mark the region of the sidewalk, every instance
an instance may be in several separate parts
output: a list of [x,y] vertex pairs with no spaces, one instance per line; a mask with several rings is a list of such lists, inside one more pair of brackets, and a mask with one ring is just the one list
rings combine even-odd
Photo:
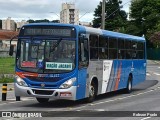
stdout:
[[[7,83],[7,91],[13,91],[14,89],[14,83]],[[2,92],[2,89],[3,83],[0,83],[0,92]]]
[[[15,99],[14,88],[14,83],[7,83],[7,96],[6,100],[9,101],[7,100],[11,101],[9,100],[15,100],[16,98]],[[2,101],[2,88],[3,84],[1,82],[0,85],[0,94],[1,92],[0,97],[0,101]]]
[[147,60],[147,64],[160,64],[160,61],[156,60]]
[[154,61],[155,63],[160,64],[160,61]]

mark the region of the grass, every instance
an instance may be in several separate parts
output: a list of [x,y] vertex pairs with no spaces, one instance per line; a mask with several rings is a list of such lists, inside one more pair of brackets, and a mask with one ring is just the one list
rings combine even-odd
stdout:
[[15,80],[13,78],[9,77],[5,77],[4,74],[14,74],[15,72],[14,68],[15,70],[15,58],[11,57],[2,57],[4,58],[0,57],[0,83],[11,83]]
[[0,58],[0,74],[14,74],[15,62],[15,58],[11,57],[7,57],[5,58]]
[[12,78],[0,78],[0,83],[13,83],[14,81],[14,79]]

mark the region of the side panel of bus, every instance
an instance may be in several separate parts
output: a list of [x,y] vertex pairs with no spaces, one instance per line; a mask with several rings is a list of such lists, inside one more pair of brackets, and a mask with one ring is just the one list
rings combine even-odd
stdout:
[[[141,58],[136,57],[138,58],[133,59],[133,56],[130,56],[128,59],[127,55],[126,55],[121,58],[118,57],[119,50],[118,52],[117,50],[117,56],[114,58],[106,57],[108,58],[103,59],[99,59],[99,57],[95,58],[91,58],[91,54],[88,68],[86,72],[87,72],[87,78],[85,79],[86,81],[85,96],[88,97],[89,93],[88,94],[89,89],[89,85],[93,79],[98,81],[98,93],[96,94],[101,94],[126,88],[128,83],[128,79],[131,74],[132,78],[132,84],[133,86],[139,84],[139,83],[144,81],[146,77],[146,62],[145,55]],[[136,49],[135,45],[131,43],[132,42],[133,41],[133,43],[140,41],[141,43],[145,43],[145,41],[143,41],[143,38],[138,37],[134,39],[133,38],[133,36],[126,35],[118,33],[104,31],[104,36],[101,30],[87,28],[87,35],[90,43],[93,40],[88,36],[92,35],[92,36],[99,40],[101,36],[102,37],[108,38],[109,42],[113,40],[109,38],[115,38],[115,40],[119,41],[123,40],[129,42],[130,42],[131,44],[129,48],[120,47],[120,49],[118,45],[113,49],[125,50],[126,51],[130,50],[132,54],[132,51],[142,51],[142,49]],[[89,45],[89,52],[95,54],[97,54],[91,50]],[[93,49],[93,47],[98,48],[98,46],[91,46]],[[121,37],[119,38],[116,36],[120,35]],[[122,43],[126,46],[128,44]],[[105,49],[110,49],[109,45],[108,48]],[[143,50],[144,50],[145,53],[145,47]]]
[[89,80],[93,80],[91,79],[96,78],[98,79],[98,94],[102,94],[105,93],[122,89],[127,87],[128,79],[129,75],[131,74],[133,78],[132,80],[133,86],[138,84],[142,82],[147,78],[145,77],[146,71],[146,60],[104,60],[102,61],[90,61],[90,65],[88,70],[89,72]]
[[132,84],[133,86],[138,84],[142,82],[146,79],[146,60],[114,60],[113,68],[110,80],[110,87],[108,87],[107,91],[110,92],[108,91],[113,91],[121,89],[126,88],[128,82],[128,78],[131,73],[132,77]]

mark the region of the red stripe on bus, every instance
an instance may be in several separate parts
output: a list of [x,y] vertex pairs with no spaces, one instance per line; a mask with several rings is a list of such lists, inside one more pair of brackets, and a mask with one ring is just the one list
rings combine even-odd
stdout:
[[122,67],[122,63],[120,63],[120,67],[118,69],[116,80],[116,82],[114,90],[118,90],[118,88],[120,80]]
[[38,77],[38,73],[34,73],[24,72],[16,72],[16,75],[20,76],[18,77],[25,78],[26,76],[37,77]]

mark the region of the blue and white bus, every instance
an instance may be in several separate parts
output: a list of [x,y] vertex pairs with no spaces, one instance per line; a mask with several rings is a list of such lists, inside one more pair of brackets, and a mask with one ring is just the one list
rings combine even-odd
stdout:
[[[39,103],[48,102],[49,99],[55,99],[78,100],[86,98],[90,103],[94,100],[96,95],[103,94],[105,93],[122,89],[125,89],[125,92],[131,92],[133,86],[138,84],[142,82],[146,79],[146,42],[144,38],[115,32],[76,25],[66,24],[41,23],[37,24],[32,24],[24,25],[21,29],[18,36],[17,50],[16,55],[16,64],[15,71],[16,69],[15,86],[15,96],[35,97]],[[11,46],[10,53],[11,55],[13,51]]]

